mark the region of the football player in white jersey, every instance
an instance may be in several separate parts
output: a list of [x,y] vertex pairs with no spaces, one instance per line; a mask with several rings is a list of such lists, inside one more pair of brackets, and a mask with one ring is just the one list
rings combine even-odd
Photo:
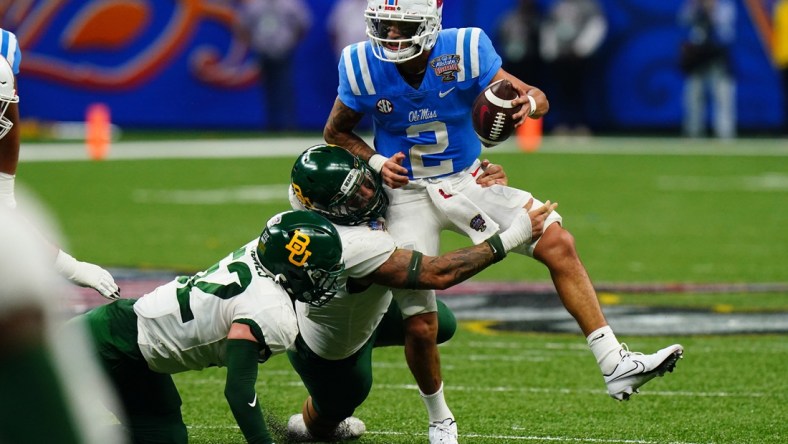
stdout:
[[[519,93],[512,105],[523,107],[514,117],[520,124],[526,117],[537,118],[548,112],[549,104],[542,91],[519,80],[502,69],[502,62],[484,31],[478,28],[441,29],[443,0],[370,0],[364,13],[369,40],[345,47],[340,62],[338,96],[324,128],[326,142],[342,146],[360,157],[381,173],[391,201],[387,217],[389,231],[400,245],[431,255],[438,254],[441,230],[461,231],[473,238],[475,233],[466,229],[471,221],[446,211],[450,201],[461,201],[465,208],[477,208],[505,230],[531,196],[528,192],[497,184],[485,188],[476,177],[480,170],[481,143],[473,131],[470,115],[474,99],[489,84],[500,79],[508,79]],[[611,397],[624,401],[647,381],[672,369],[683,352],[681,345],[675,344],[649,355],[631,353],[619,343],[604,317],[592,283],[578,255],[572,235],[562,227],[560,214],[553,212],[547,219],[544,235],[514,250],[547,265],[562,303],[578,323],[599,366]],[[442,386],[436,340],[437,322],[435,296],[433,290],[395,291],[394,296],[406,317],[408,336],[406,355],[421,390],[425,394],[438,394]],[[365,113],[374,121],[374,148],[353,131]]]
[[95,309],[77,318],[74,323],[86,323],[91,331],[101,361],[118,392],[125,414],[122,420],[135,442],[187,443],[187,431],[181,415],[181,400],[170,374],[214,366],[228,367],[224,394],[243,435],[248,443],[269,444],[273,442],[265,422],[255,388],[259,363],[285,351],[295,340],[298,329],[293,303],[298,300],[315,307],[327,303],[336,294],[338,277],[343,270],[341,241],[335,228],[324,217],[310,211],[288,211],[272,217],[259,237],[244,245],[209,268],[192,276],[181,276],[138,299],[121,299]]
[[[15,178],[19,159],[20,139],[18,126],[19,118],[16,76],[19,72],[22,55],[15,34],[0,28],[0,78],[0,204],[13,209],[17,205],[15,197]],[[120,291],[110,272],[94,264],[77,260],[59,248],[54,247],[55,267],[60,274],[78,285],[93,288],[106,298],[117,299]]]
[[[342,148],[330,145],[317,145],[308,149],[297,158],[291,173],[291,201],[294,208],[309,208],[333,222],[342,239],[345,270],[340,279],[340,291],[330,303],[318,308],[301,303],[296,304],[300,333],[293,350],[288,350],[288,356],[310,393],[300,414],[293,415],[288,423],[289,438],[296,441],[342,440],[356,438],[365,431],[364,423],[350,415],[368,396],[372,383],[371,354],[373,346],[404,345],[402,314],[392,299],[390,288],[421,288],[444,289],[467,279],[505,256],[508,251],[541,235],[544,222],[556,205],[548,203],[529,212],[532,203],[526,204],[507,231],[485,230],[485,240],[477,245],[453,251],[437,257],[424,255],[418,251],[400,249],[386,229],[383,217],[389,204],[379,176],[366,163]],[[456,326],[453,314],[438,301],[438,342],[444,342],[453,336]],[[442,403],[432,397],[425,401],[430,406]],[[480,218],[477,223],[481,228],[486,222]]]

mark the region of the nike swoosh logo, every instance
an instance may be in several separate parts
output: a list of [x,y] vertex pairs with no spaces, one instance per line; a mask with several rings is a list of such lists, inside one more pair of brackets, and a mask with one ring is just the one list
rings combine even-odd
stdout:
[[7,84],[7,81],[0,81],[0,84],[4,85]]
[[252,408],[256,406],[257,402],[257,394],[255,394],[253,401],[247,404]]
[[609,381],[608,382],[614,381],[625,377],[631,374],[636,373],[634,374],[641,373],[646,373],[646,369],[644,364],[641,361],[629,361],[632,363],[632,367]]
[[601,339],[606,335],[603,333],[602,333],[591,340],[591,344],[592,344]]
[[439,94],[439,98],[443,98],[453,91],[456,88],[454,87],[453,87],[446,91],[440,91]]

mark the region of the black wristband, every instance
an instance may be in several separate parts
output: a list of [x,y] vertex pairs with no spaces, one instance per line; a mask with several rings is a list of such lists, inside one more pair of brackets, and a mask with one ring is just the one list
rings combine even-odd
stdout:
[[492,250],[494,258],[494,262],[498,262],[506,257],[507,254],[504,248],[501,240],[499,235],[495,234],[486,240]]
[[406,289],[413,289],[417,288],[419,274],[420,274],[421,263],[423,255],[420,251],[413,251],[411,260],[408,267],[408,271],[406,283]]

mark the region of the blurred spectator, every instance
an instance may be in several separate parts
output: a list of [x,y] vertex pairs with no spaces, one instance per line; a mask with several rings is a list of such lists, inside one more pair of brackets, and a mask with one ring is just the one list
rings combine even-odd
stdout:
[[541,54],[548,66],[550,76],[556,83],[547,94],[551,102],[551,109],[555,109],[560,120],[555,127],[555,133],[574,133],[578,135],[586,135],[590,133],[586,108],[586,99],[589,89],[584,86],[589,76],[592,58],[601,46],[607,32],[607,20],[597,0],[558,0],[552,6],[545,16],[540,35]]
[[535,0],[519,0],[517,6],[504,14],[504,18],[498,26],[498,40],[500,44],[499,52],[502,56],[504,69],[528,84],[543,88],[542,79],[543,64],[540,53],[539,42],[541,13]]
[[305,36],[312,24],[312,14],[305,0],[240,0],[238,8],[236,29],[241,38],[248,43],[249,47],[257,55],[262,88],[265,94],[264,100],[266,104],[264,112],[267,130],[278,131],[296,129],[296,115],[295,111],[296,93],[293,82],[292,68],[295,49]]
[[681,47],[680,59],[680,67],[686,76],[684,95],[684,112],[683,131],[685,136],[696,138],[705,135],[706,123],[707,93],[711,94],[713,101],[712,117],[715,137],[729,139],[736,137],[735,83],[730,58],[731,48],[735,38],[736,7],[732,0],[686,0],[679,14],[680,24],[687,29],[687,35]]
[[367,40],[366,27],[366,22],[362,17],[367,6],[367,0],[338,0],[334,5],[327,20],[327,27],[328,31],[337,61],[339,60],[342,50],[347,46],[351,44]]
[[53,236],[52,231],[42,228],[49,225],[42,212],[24,211],[38,206],[32,199],[26,198],[24,208],[13,210],[0,205],[0,322],[0,443],[110,444],[125,442],[120,429],[111,425],[112,419],[104,405],[113,405],[116,401],[95,360],[85,330],[61,328],[65,320],[63,306],[69,290],[52,267],[51,246],[41,235]]
[[781,74],[783,90],[783,132],[788,135],[788,0],[777,0],[774,6],[773,15],[773,56],[774,62]]

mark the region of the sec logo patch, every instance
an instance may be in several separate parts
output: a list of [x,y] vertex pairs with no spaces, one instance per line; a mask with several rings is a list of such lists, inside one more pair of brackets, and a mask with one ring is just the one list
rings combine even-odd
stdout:
[[379,112],[384,114],[388,114],[392,112],[393,110],[393,105],[389,100],[384,98],[385,99],[381,99],[376,103],[376,107]]

